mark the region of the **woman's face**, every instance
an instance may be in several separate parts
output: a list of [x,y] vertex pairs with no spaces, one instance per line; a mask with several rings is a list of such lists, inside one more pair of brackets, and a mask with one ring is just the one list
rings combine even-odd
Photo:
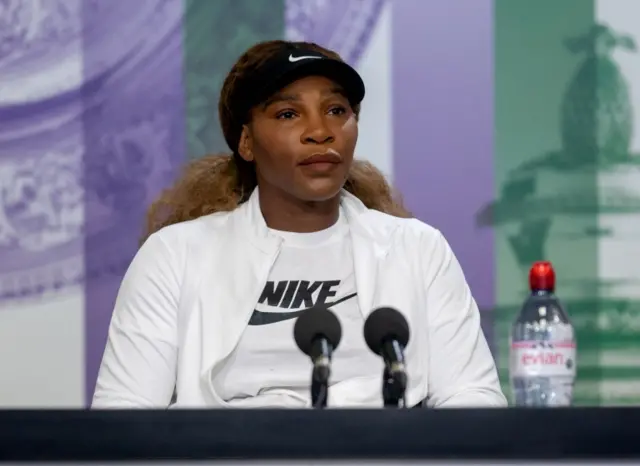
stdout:
[[347,99],[336,84],[327,78],[312,76],[295,81],[274,95],[265,103],[253,110],[251,122],[244,129],[239,148],[240,155],[246,160],[255,161],[259,186],[274,188],[303,201],[322,201],[335,197],[345,183],[352,162],[358,135],[358,129],[356,117]]

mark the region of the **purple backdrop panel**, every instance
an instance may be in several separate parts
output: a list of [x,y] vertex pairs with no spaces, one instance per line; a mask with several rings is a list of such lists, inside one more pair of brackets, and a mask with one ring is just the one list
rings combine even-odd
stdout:
[[[417,217],[441,230],[452,246],[462,265],[475,297],[482,309],[491,309],[495,304],[494,281],[494,245],[492,232],[475,228],[474,217],[477,211],[494,198],[493,155],[494,108],[493,97],[493,0],[398,0],[393,3],[392,17],[393,33],[394,183],[402,192],[409,207]],[[491,341],[491,324],[485,311],[484,329]]]
[[40,299],[42,294],[76,285],[84,281],[83,244],[82,130],[79,61],[80,57],[81,25],[78,2],[58,0],[45,2],[0,2],[0,302],[9,308],[22,306],[21,298]]
[[185,136],[182,52],[182,2],[162,0],[100,0],[83,3],[84,51],[84,71],[83,118],[85,145],[84,171],[86,187],[85,212],[86,323],[86,386],[88,403],[92,395],[116,295],[123,275],[138,247],[146,208],[159,191],[171,182],[185,159]]

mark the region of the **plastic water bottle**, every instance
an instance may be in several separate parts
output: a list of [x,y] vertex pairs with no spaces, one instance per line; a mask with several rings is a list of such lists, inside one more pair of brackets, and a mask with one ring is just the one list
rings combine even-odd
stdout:
[[571,406],[573,398],[573,390],[576,374],[576,344],[574,330],[560,301],[555,294],[555,273],[551,263],[545,261],[533,263],[529,275],[530,294],[525,301],[519,315],[511,328],[510,343],[510,377],[514,406],[541,407],[556,407]]

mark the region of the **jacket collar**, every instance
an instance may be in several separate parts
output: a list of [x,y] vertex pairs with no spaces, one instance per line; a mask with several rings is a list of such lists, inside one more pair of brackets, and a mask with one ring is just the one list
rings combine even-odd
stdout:
[[[356,196],[343,189],[340,194],[342,207],[353,238],[375,243],[376,249],[379,251],[388,249],[393,232],[398,226],[397,222],[390,221],[385,215],[368,209]],[[239,207],[232,216],[233,227],[236,233],[242,236],[256,247],[264,252],[270,252],[279,247],[282,239],[269,231],[259,205],[259,189],[255,188],[249,199]]]

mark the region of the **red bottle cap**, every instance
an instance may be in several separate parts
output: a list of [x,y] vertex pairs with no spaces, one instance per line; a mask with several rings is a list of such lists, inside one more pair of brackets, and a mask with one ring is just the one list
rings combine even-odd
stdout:
[[538,261],[533,264],[530,270],[529,277],[530,290],[545,290],[554,291],[555,287],[555,273],[551,262],[547,261]]

